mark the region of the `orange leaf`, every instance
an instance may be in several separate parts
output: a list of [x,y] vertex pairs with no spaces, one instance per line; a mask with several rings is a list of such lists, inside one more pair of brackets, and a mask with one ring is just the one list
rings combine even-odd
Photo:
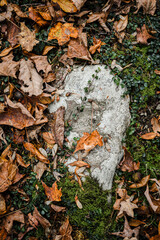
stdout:
[[90,165],[83,161],[76,161],[74,162],[69,164],[69,165],[79,167],[79,168],[84,167],[90,168]]
[[132,188],[140,188],[146,185],[148,182],[150,178],[150,175],[147,176],[141,179],[142,180],[138,183],[133,184],[128,187]]
[[53,135],[49,132],[43,132],[42,136],[45,141],[49,144],[55,144],[55,141]]
[[74,28],[72,23],[67,23],[63,24],[59,22],[58,22],[56,26],[51,28],[48,36],[48,40],[57,39],[59,45],[63,45],[69,41],[70,39],[70,37],[75,38],[79,37],[78,36],[78,31],[75,27]]
[[151,119],[151,122],[153,130],[155,133],[160,132],[160,125],[159,121],[160,117],[158,119],[154,117]]
[[148,44],[147,40],[151,38],[155,38],[155,37],[149,34],[146,28],[146,27],[145,23],[140,30],[140,28],[137,28],[137,42],[142,44],[146,44],[147,45]]
[[28,10],[29,12],[29,18],[36,22],[39,26],[43,26],[48,25],[48,22],[44,20],[42,16],[40,15],[38,11],[31,6]]
[[44,186],[46,196],[47,196],[50,201],[61,201],[61,197],[62,195],[61,188],[59,191],[57,185],[56,181],[55,183],[53,183],[52,187],[48,187],[44,182],[42,182],[43,188]]
[[91,53],[92,54],[93,54],[97,51],[96,50],[100,53],[100,50],[101,46],[105,44],[106,43],[103,43],[100,39],[96,39],[94,36],[93,41],[93,46],[91,46],[89,50]]
[[84,151],[88,152],[93,149],[96,145],[103,146],[102,136],[101,136],[97,130],[94,131],[90,134],[85,132],[83,133],[83,137],[81,137],[81,138],[77,143],[76,149],[75,149],[74,153],[80,150],[86,150]]
[[141,138],[146,140],[150,140],[155,138],[157,135],[158,134],[154,132],[151,132],[141,135]]
[[45,163],[49,164],[49,160],[38,151],[34,146],[34,145],[28,142],[24,142],[23,144],[26,150],[30,151],[32,154],[37,156],[39,160]]
[[75,197],[75,201],[78,208],[80,209],[84,208],[83,207],[80,201],[79,200],[77,194]]

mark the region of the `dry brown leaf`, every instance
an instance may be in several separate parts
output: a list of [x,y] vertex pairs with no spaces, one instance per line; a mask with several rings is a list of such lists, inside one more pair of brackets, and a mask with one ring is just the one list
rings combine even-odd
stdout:
[[121,237],[131,239],[134,235],[134,237],[138,237],[139,235],[139,233],[140,227],[139,227],[132,229],[130,227],[127,219],[125,215],[124,217],[125,217],[124,229],[123,232],[119,232],[111,233],[113,235],[119,236]]
[[54,46],[45,46],[43,50],[43,51],[42,55],[45,56],[43,55],[47,55],[48,52],[54,48],[56,47]]
[[14,4],[10,3],[10,5],[15,13],[16,13],[18,17],[23,18],[28,18],[27,14],[26,13],[21,11],[20,7],[16,4]]
[[78,208],[80,209],[84,208],[83,207],[80,201],[79,200],[77,194],[75,197],[75,201]]
[[146,185],[147,185],[148,182],[150,178],[150,175],[147,176],[141,179],[141,180],[139,183],[135,183],[129,186],[131,188],[140,188]]
[[154,14],[156,10],[156,4],[157,0],[136,0],[137,5],[137,9],[136,13],[138,12],[141,7],[143,7],[143,13],[145,14],[149,14],[154,15]]
[[6,161],[2,163],[0,170],[0,192],[3,192],[7,190],[8,188],[13,182],[17,172],[17,166],[8,161]]
[[157,135],[157,133],[153,132],[149,132],[151,133],[148,133],[141,135],[141,138],[146,140],[150,140],[155,138]]
[[36,40],[36,36],[35,31],[30,31],[30,29],[26,26],[24,22],[22,22],[21,25],[21,31],[19,35],[19,43],[21,44],[22,48],[28,51],[28,52],[32,51],[33,48],[39,41]]
[[[5,212],[6,214],[6,204],[5,199],[1,193],[0,195],[0,215],[4,214]],[[1,238],[0,237],[0,239],[1,239]]]
[[147,200],[149,203],[154,212],[156,212],[158,208],[158,206],[154,204],[152,200],[151,201],[151,197],[149,193],[149,188],[147,184],[146,191],[144,193],[145,197],[146,195]]
[[58,22],[56,26],[51,28],[49,33],[48,36],[48,40],[57,39],[59,45],[63,45],[69,41],[71,37],[73,38],[77,38],[78,36],[78,31],[75,27],[74,28],[72,23],[67,23],[61,24],[63,23]]
[[20,131],[16,129],[14,129],[13,143],[14,142],[16,144],[20,144],[24,142],[24,140],[25,130],[22,130]]
[[36,66],[37,71],[40,72],[42,70],[44,73],[44,77],[47,77],[48,73],[52,71],[51,65],[48,63],[47,56],[34,56],[30,58],[32,59]]
[[67,240],[73,240],[71,236],[72,231],[72,227],[69,223],[69,219],[67,218],[66,220],[62,225],[59,230],[59,233],[62,237],[62,239]]
[[153,71],[158,75],[160,75],[160,70],[155,69],[157,70]]
[[113,27],[117,32],[121,32],[127,27],[128,21],[128,15],[124,16],[120,15],[119,18],[120,16],[120,20],[119,21],[115,21]]
[[33,155],[36,155],[41,162],[49,164],[50,163],[48,159],[39,152],[34,146],[34,145],[28,142],[24,142],[23,145],[24,146],[26,150],[30,151]]
[[140,162],[136,163],[137,162],[133,162],[133,156],[132,158],[130,151],[129,153],[125,147],[123,148],[124,150],[124,156],[122,161],[120,162],[119,167],[121,170],[122,171],[126,172],[125,171],[131,172],[139,169],[140,165]]
[[61,106],[61,107],[57,109],[57,110],[54,114],[54,120],[52,120],[51,124],[50,122],[51,128],[51,130],[53,135],[56,142],[60,147],[61,149],[63,148],[64,134],[64,120],[65,108]]
[[7,215],[4,226],[7,232],[9,233],[11,231],[13,224],[14,221],[17,221],[21,223],[25,223],[24,218],[24,214],[19,210],[17,211],[12,214],[11,213],[8,217]]
[[62,189],[58,190],[57,184],[55,181],[52,185],[52,187],[48,187],[44,182],[42,182],[43,188],[44,186],[46,196],[47,196],[50,201],[61,201],[61,198],[62,194],[61,190]]
[[20,181],[25,175],[26,174],[21,174],[18,172],[16,172],[16,174],[12,182],[12,184],[14,184]]
[[62,212],[66,211],[66,207],[56,206],[58,205],[51,204],[51,207],[54,211],[58,212]]
[[48,220],[41,216],[41,215],[38,211],[36,207],[35,208],[33,214],[33,215],[38,221],[42,226],[43,228],[47,228],[51,226],[50,222]]
[[155,181],[150,188],[150,192],[160,192],[160,180],[154,179],[150,179],[154,181]]
[[136,204],[132,203],[130,199],[129,198],[120,202],[120,208],[119,212],[117,216],[117,219],[124,215],[125,212],[128,216],[129,216],[133,218],[134,217],[134,213],[133,209],[138,208],[138,206]]
[[145,225],[146,223],[137,219],[132,219],[134,218],[130,219],[129,224],[129,225],[133,227],[137,227],[141,225]]
[[29,96],[35,95],[36,96],[40,95],[43,91],[42,92],[43,84],[43,80],[40,75],[39,75],[34,67],[32,62],[29,60],[25,61],[23,58],[20,62],[20,67],[19,71],[20,71],[19,75],[19,79],[23,81],[24,83],[22,87],[21,88],[24,92],[28,92],[29,94]]
[[140,28],[137,28],[137,42],[142,44],[146,44],[147,45],[148,44],[147,40],[151,38],[155,39],[155,37],[149,34],[146,28],[146,27],[145,23],[140,30]]
[[0,239],[2,240],[6,240],[7,238],[7,232],[4,227],[5,226],[3,226],[0,231]]
[[89,19],[88,17],[87,23],[91,23],[96,21],[100,19],[104,19],[105,17],[105,13],[103,12],[101,13],[93,13],[89,15]]
[[12,47],[5,48],[5,49],[1,51],[0,56],[1,57],[7,56],[12,50],[20,46],[21,45],[16,45],[16,46],[12,48]]
[[128,196],[127,191],[126,189],[118,188],[116,191],[117,197],[119,195],[120,198],[116,197],[116,201],[113,206],[113,209],[116,210],[120,210],[120,205],[121,201],[125,200],[130,198],[130,196]]
[[[37,9],[34,9],[31,5],[31,8],[30,6],[28,10],[29,14],[29,18],[36,22],[40,27],[43,27],[49,24],[49,22],[43,19],[43,16],[39,13]],[[51,20],[50,18],[49,20]]]
[[97,130],[94,131],[90,134],[85,132],[84,134],[83,132],[83,137],[81,137],[79,141],[78,140],[76,148],[74,152],[75,153],[80,150],[86,150],[84,151],[88,152],[94,148],[97,146],[95,145],[103,146],[102,136],[101,136]]
[[30,164],[31,163],[26,164],[23,159],[19,154],[16,154],[16,162],[21,166],[27,168]]
[[49,144],[53,144],[51,145],[55,144],[55,141],[53,135],[49,132],[43,132],[42,135],[43,139]]
[[15,23],[13,18],[10,19],[12,20],[8,22],[7,27],[7,32],[8,40],[13,48],[16,44],[18,44],[18,37],[20,32],[20,28],[15,24],[17,23]]
[[80,10],[82,6],[83,6],[86,1],[87,0],[52,0],[53,2],[58,4],[63,11],[66,12],[73,13],[78,11],[76,10]]
[[155,133],[160,132],[160,117],[158,117],[158,119],[154,117],[151,119],[151,122],[153,130]]
[[79,167],[80,168],[81,167],[85,167],[90,168],[90,165],[87,163],[83,161],[77,160],[79,161],[74,161],[74,162],[69,164],[69,165]]
[[42,162],[38,162],[34,167],[33,171],[34,169],[34,173],[38,174],[36,176],[37,179],[40,179],[45,171],[46,169],[47,171],[47,167],[46,164]]
[[93,54],[97,51],[96,50],[100,53],[101,46],[106,44],[99,39],[96,39],[94,36],[93,41],[93,46],[91,46],[89,50],[91,54]]
[[[10,54],[2,58],[0,59],[2,59],[2,63],[0,65],[0,75],[4,76],[8,76],[16,78],[16,73],[19,68],[19,62],[16,62],[11,59],[13,59],[13,55],[11,52]],[[9,66],[11,67],[8,67]]]

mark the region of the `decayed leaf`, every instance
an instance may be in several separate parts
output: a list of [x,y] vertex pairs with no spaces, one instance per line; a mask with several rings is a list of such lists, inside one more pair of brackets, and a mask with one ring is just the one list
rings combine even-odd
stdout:
[[86,1],[87,0],[51,0],[55,3],[58,3],[61,8],[64,12],[66,12],[73,13],[78,11],[76,10],[80,10],[82,6],[83,6]]
[[147,40],[151,38],[155,39],[155,37],[149,34],[146,28],[146,27],[145,23],[140,30],[140,28],[137,28],[137,42],[142,44],[146,44],[147,45],[148,44]]
[[129,186],[131,188],[140,188],[146,185],[147,185],[148,182],[150,178],[150,175],[147,176],[141,179],[141,180],[139,183],[135,183]]
[[56,142],[61,148],[61,149],[63,148],[64,134],[64,120],[65,108],[61,106],[61,107],[57,109],[57,110],[54,114],[54,119],[51,124],[51,127],[52,133]]
[[51,204],[51,208],[55,211],[58,212],[62,212],[66,211],[66,208],[64,207],[56,206],[58,205]]
[[28,52],[32,51],[33,47],[40,41],[38,41],[35,39],[36,38],[35,31],[30,31],[30,29],[26,26],[24,22],[22,22],[21,25],[21,31],[19,35],[19,43],[21,44],[22,48],[28,51]]
[[12,214],[11,213],[8,217],[7,215],[4,226],[7,232],[9,233],[11,231],[13,224],[14,221],[17,221],[21,223],[25,223],[24,219],[24,215],[20,210],[18,211],[17,211]]
[[44,186],[46,196],[47,196],[50,201],[61,201],[61,197],[62,195],[61,188],[59,191],[57,185],[56,181],[55,183],[53,183],[52,187],[48,187],[44,182],[42,182],[43,188]]
[[99,39],[96,39],[94,36],[93,41],[93,46],[91,46],[89,50],[91,53],[92,54],[93,54],[97,51],[96,50],[100,53],[101,46],[106,44]]
[[76,148],[74,152],[75,153],[80,150],[86,150],[84,151],[88,152],[93,149],[96,145],[103,146],[102,136],[101,136],[97,130],[96,130],[91,133],[92,134],[87,133],[83,133],[83,137],[81,137],[79,141],[78,140]]
[[160,119],[160,116],[158,119],[154,117],[151,119],[151,122],[153,130],[155,133],[160,132],[160,121],[159,123]]
[[75,197],[75,201],[78,208],[80,209],[84,208],[83,207],[80,201],[79,200],[77,194]]
[[69,165],[79,167],[79,168],[84,167],[90,168],[90,165],[87,163],[83,161],[77,160],[79,161],[74,161],[74,162],[69,164]]
[[140,8],[143,7],[143,13],[145,14],[149,14],[154,15],[154,14],[156,10],[156,4],[157,0],[136,0],[137,5],[137,9],[136,14]]
[[45,171],[46,169],[47,171],[47,167],[46,164],[42,162],[38,162],[34,167],[34,169],[33,169],[36,174],[37,174],[36,177],[36,178],[40,179]]
[[13,48],[16,44],[18,44],[18,37],[20,32],[20,28],[15,24],[17,23],[15,23],[13,18],[10,19],[12,20],[8,22],[7,27],[7,32],[8,40]]
[[2,59],[2,63],[0,65],[0,75],[5,76],[10,76],[16,78],[16,73],[19,68],[19,62],[16,62],[11,59],[13,59],[13,55],[11,52],[9,55],[2,58],[0,59]]
[[30,164],[31,163],[26,164],[23,159],[19,154],[16,154],[16,162],[21,166],[27,168]]
[[124,155],[123,159],[120,163],[119,166],[122,171],[126,171],[131,172],[139,169],[140,165],[140,163],[133,162],[133,156],[132,158],[130,151],[129,153],[125,147],[124,148]]
[[24,146],[26,150],[30,151],[32,154],[37,156],[39,160],[45,163],[49,164],[49,160],[38,151],[34,146],[34,145],[28,142],[24,142],[23,145]]
[[149,140],[154,139],[157,135],[158,137],[158,134],[154,132],[150,132],[142,135],[141,136],[142,139]]
[[30,6],[28,10],[29,14],[29,18],[30,18],[34,21],[40,26],[42,26],[40,27],[48,25],[48,22],[44,20],[40,13],[35,9],[31,6],[31,8]]
[[51,225],[49,221],[43,217],[41,215],[38,211],[36,207],[35,208],[33,214],[33,215],[38,221],[42,226],[44,228],[50,227]]
[[20,62],[20,67],[19,71],[20,71],[19,75],[19,79],[23,81],[24,83],[24,84],[21,88],[24,92],[28,92],[29,94],[29,96],[35,95],[36,96],[40,95],[42,92],[43,84],[43,80],[40,75],[39,75],[34,67],[32,62],[29,60],[25,61],[23,58]]
[[138,237],[139,233],[140,227],[134,228],[136,229],[131,229],[130,227],[127,219],[125,215],[124,217],[125,217],[124,229],[123,232],[110,233],[113,235],[119,236],[125,238],[130,239],[133,237],[131,236]]
[[67,23],[61,24],[63,23],[58,22],[56,26],[51,28],[48,36],[48,40],[56,39],[58,40],[58,44],[60,45],[64,45],[66,43],[70,40],[70,37],[75,38],[79,37],[78,36],[78,31],[75,27],[74,28],[72,23]]
[[2,194],[0,194],[0,215],[4,214],[6,211],[6,203],[4,198]]
[[53,135],[49,132],[43,132],[42,135],[43,139],[49,144],[55,144],[55,141]]
[[117,219],[121,217],[125,212],[128,216],[133,217],[134,217],[134,213],[133,209],[138,208],[138,206],[130,201],[130,199],[127,199],[124,201],[125,200],[121,201],[120,206],[120,210],[117,216]]
[[128,22],[128,15],[124,16],[120,15],[120,20],[119,21],[115,21],[114,24],[113,28],[118,32],[122,32],[127,26]]
[[31,57],[31,58],[35,64],[36,66],[37,71],[40,72],[42,70],[44,72],[44,76],[47,77],[48,73],[52,71],[51,65],[48,63],[47,56],[35,56]]

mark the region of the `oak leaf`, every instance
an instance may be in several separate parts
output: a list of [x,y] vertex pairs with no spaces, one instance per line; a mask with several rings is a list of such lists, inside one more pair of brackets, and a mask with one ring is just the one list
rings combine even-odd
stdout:
[[139,183],[135,183],[129,186],[131,188],[140,188],[146,185],[147,185],[148,182],[150,178],[150,175],[145,176],[147,177],[142,178],[140,182]]
[[140,30],[140,28],[137,28],[137,42],[142,44],[146,44],[147,45],[148,44],[147,40],[151,38],[155,39],[155,37],[149,34],[146,28],[146,27],[145,23]]
[[43,188],[44,186],[46,196],[47,196],[50,201],[61,201],[61,198],[62,194],[61,190],[62,189],[58,190],[57,184],[55,181],[52,185],[52,187],[48,187],[44,182],[42,182]]
[[102,136],[101,136],[97,130],[96,130],[91,133],[91,134],[84,132],[83,135],[77,143],[76,149],[75,149],[74,153],[75,153],[80,150],[86,150],[84,151],[88,152],[94,148],[97,146],[95,145],[103,146]]
[[40,151],[36,149],[33,144],[32,144],[28,142],[24,142],[23,145],[24,146],[26,150],[30,151],[33,155],[36,155],[41,162],[49,164],[49,160],[39,152]]
[[78,36],[78,31],[75,27],[74,28],[72,23],[67,23],[61,24],[63,23],[58,22],[56,26],[51,28],[49,33],[48,36],[48,40],[57,39],[59,45],[63,45],[69,41],[71,37],[73,38],[77,38]]

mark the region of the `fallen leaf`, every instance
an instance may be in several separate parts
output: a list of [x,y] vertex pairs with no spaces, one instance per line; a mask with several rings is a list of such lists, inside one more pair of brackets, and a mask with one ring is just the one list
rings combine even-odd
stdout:
[[49,25],[49,22],[45,21],[41,15],[37,10],[38,9],[34,9],[31,5],[31,8],[30,6],[28,10],[29,14],[29,18],[36,22],[40,27],[45,27],[43,26]]
[[146,27],[145,23],[140,30],[140,28],[137,28],[137,42],[142,44],[146,44],[147,45],[148,44],[147,40],[151,38],[155,39],[155,37],[149,34],[146,28]]
[[69,0],[52,0],[53,2],[58,4],[63,11],[66,12],[73,13],[78,11],[76,10],[80,10],[82,6],[83,6],[86,1],[87,0],[71,0],[73,1]]
[[131,188],[140,188],[146,185],[147,185],[148,182],[150,178],[150,175],[145,176],[147,177],[142,178],[140,182],[139,183],[135,183],[129,186]]
[[37,218],[30,213],[28,215],[28,220],[30,225],[37,229],[38,223],[38,222]]
[[20,46],[21,45],[16,45],[16,46],[12,48],[13,47],[10,47],[6,48],[1,51],[0,56],[1,57],[7,56],[12,50]]
[[150,140],[155,138],[157,135],[157,133],[153,132],[149,132],[151,133],[148,133],[141,135],[141,138],[146,140]]
[[73,38],[77,38],[78,36],[78,31],[75,27],[74,28],[72,23],[67,23],[61,24],[63,23],[58,22],[56,26],[51,28],[49,33],[48,36],[48,40],[57,39],[59,45],[63,45],[69,41],[71,37]]
[[51,226],[50,222],[48,220],[41,216],[41,215],[38,211],[36,207],[35,208],[33,213],[33,217],[35,217],[42,226],[43,228],[47,228]]
[[136,0],[137,8],[136,14],[138,12],[141,7],[143,7],[143,13],[145,14],[149,14],[154,15],[154,14],[156,10],[156,2],[158,1],[154,0]]
[[61,239],[72,240],[71,234],[72,232],[72,227],[69,223],[69,219],[67,217],[66,220],[62,225],[59,230],[59,234],[64,238]]
[[[8,76],[16,78],[16,72],[18,71],[19,67],[19,62],[16,62],[11,59],[13,59],[13,55],[11,52],[10,54],[2,58],[0,59],[2,59],[2,63],[0,65],[0,75],[3,76]],[[9,66],[11,67],[8,67]]]
[[32,51],[33,48],[39,41],[36,40],[36,35],[35,31],[31,31],[25,24],[23,21],[21,24],[21,32],[19,34],[19,43],[21,44],[22,48],[28,51],[28,52]]
[[61,106],[61,107],[57,109],[57,110],[54,114],[54,120],[52,120],[50,124],[51,126],[51,130],[53,135],[56,142],[60,147],[61,149],[63,148],[64,134],[64,120],[65,108]]
[[48,187],[44,182],[42,182],[43,188],[44,186],[46,196],[47,196],[50,201],[61,201],[61,198],[62,194],[61,190],[62,189],[58,190],[57,184],[55,181],[52,185],[52,187]]
[[160,180],[154,179],[150,179],[154,181],[155,181],[150,188],[150,192],[160,192]]
[[17,23],[15,23],[13,18],[10,19],[12,20],[8,22],[7,27],[7,32],[8,40],[12,47],[14,47],[18,42],[18,37],[20,33],[20,28],[15,24]]
[[94,148],[97,146],[95,145],[103,146],[102,136],[101,136],[97,130],[94,131],[90,134],[85,132],[84,134],[83,132],[83,137],[81,137],[79,141],[78,140],[76,148],[74,152],[75,153],[80,150],[86,150],[84,151],[88,152]]
[[137,227],[141,225],[145,225],[146,223],[137,219],[132,219],[134,218],[130,219],[129,224],[129,225],[133,227]]
[[14,142],[16,144],[20,144],[24,142],[24,140],[25,130],[20,131],[16,129],[14,129],[13,143]]
[[31,163],[26,164],[23,159],[19,154],[16,154],[16,162],[21,166],[27,168],[30,164]]
[[24,142],[23,145],[24,146],[26,150],[30,151],[33,155],[36,155],[41,162],[49,164],[50,163],[48,159],[39,152],[34,146],[34,145],[28,142]]
[[[6,204],[5,199],[1,193],[0,195],[0,215],[4,214],[5,212],[6,214]],[[1,238],[0,237],[0,239],[1,239]]]
[[0,239],[2,240],[6,240],[7,238],[7,231],[6,231],[4,226],[3,226],[0,231]]
[[117,219],[124,215],[125,212],[128,216],[129,216],[133,218],[134,217],[134,213],[133,209],[138,208],[138,206],[136,204],[132,203],[130,199],[125,199],[127,200],[124,200],[120,202],[120,208],[119,212],[117,216]]
[[43,55],[48,55],[46,54],[54,48],[56,47],[54,46],[45,46],[43,50],[43,51],[42,55],[45,56]]
[[111,64],[111,69],[117,68],[120,72],[121,71],[124,69],[118,64],[117,64],[116,60],[113,60]]
[[158,75],[160,75],[160,70],[155,69],[157,70],[153,71]]
[[[120,210],[120,205],[121,201],[126,200],[130,198],[130,196],[128,196],[127,191],[126,189],[118,188],[116,191],[117,196],[116,197],[116,201],[113,206],[113,209],[116,210]],[[118,198],[119,195],[120,198]]]
[[15,212],[6,217],[6,218],[4,226],[7,232],[10,233],[13,226],[13,222],[16,221],[17,221],[24,224],[25,223],[24,218],[24,214],[19,210]]
[[68,164],[71,166],[75,166],[81,168],[81,167],[85,167],[90,168],[91,166],[87,163],[83,161],[77,160],[79,161],[73,161],[75,162]]
[[49,132],[44,132],[43,131],[42,136],[45,142],[48,142],[46,143],[53,145],[51,144],[55,144],[55,141],[53,135]]
[[16,13],[18,17],[23,18],[28,18],[28,15],[24,12],[21,11],[20,7],[16,4],[10,3],[10,5],[15,13]]
[[16,165],[11,163],[12,162],[6,161],[2,163],[0,170],[0,192],[2,192],[6,191],[13,182],[17,172],[17,168],[18,169]]
[[7,146],[7,142],[5,138],[5,134],[2,128],[0,126],[0,140],[3,141]]
[[0,7],[5,6],[3,5],[7,5],[7,0],[1,0],[0,3]]
[[75,201],[78,208],[80,209],[84,208],[83,207],[80,201],[79,200],[77,194],[75,197]]
[[125,238],[131,239],[133,237],[131,236],[138,237],[139,235],[139,233],[140,227],[139,227],[132,229],[130,227],[127,219],[125,215],[124,217],[125,219],[124,228],[123,232],[119,232],[111,233],[113,235],[119,236]]
[[47,77],[48,73],[52,71],[51,65],[48,63],[47,56],[32,56],[31,59],[32,59],[36,66],[36,68],[38,72],[43,71],[44,73],[44,77]]
[[62,212],[66,211],[66,207],[62,207],[52,204],[51,203],[51,207],[54,211],[58,212]]
[[42,162],[38,162],[34,167],[33,171],[34,169],[34,173],[38,174],[36,176],[36,178],[40,180],[40,179],[45,171],[46,169],[47,171],[47,167],[46,164]]
[[158,235],[153,236],[148,240],[159,240],[160,238],[160,222],[159,220],[158,229]]
[[123,172],[127,171],[130,172],[138,170],[140,166],[140,162],[136,163],[137,162],[133,162],[133,156],[132,158],[130,151],[129,153],[125,147],[123,148],[124,150],[124,156],[122,161],[120,162],[119,167],[121,170],[121,171],[125,171]]
[[93,41],[93,46],[91,46],[89,50],[91,54],[93,54],[97,51],[96,50],[100,53],[101,46],[106,44],[99,39],[96,39],[94,36]]
[[113,27],[117,32],[121,32],[127,27],[128,21],[128,15],[124,16],[120,15],[119,18],[120,16],[120,20],[119,21],[115,21]]
[[56,15],[55,11],[52,5],[48,0],[47,2],[47,6],[40,6],[40,5],[36,7],[36,11],[38,11],[38,12],[42,17],[43,19],[47,21],[51,21],[53,17],[53,19],[55,19],[55,15]]
[[24,59],[21,59],[20,63],[20,67],[19,71],[20,71],[19,75],[19,79],[23,81],[24,84],[23,85],[21,88],[23,91],[29,93],[29,96],[35,95],[36,96],[40,95],[43,91],[42,92],[43,84],[43,80],[40,75],[39,75],[34,67],[33,63],[29,60],[25,61]]
[[151,122],[153,130],[155,133],[160,132],[160,117],[158,117],[158,119],[154,117],[151,119]]
[[154,204],[152,200],[151,199],[149,192],[149,188],[147,184],[146,191],[144,193],[145,197],[146,195],[147,200],[154,212],[156,212],[158,208],[158,206]]

